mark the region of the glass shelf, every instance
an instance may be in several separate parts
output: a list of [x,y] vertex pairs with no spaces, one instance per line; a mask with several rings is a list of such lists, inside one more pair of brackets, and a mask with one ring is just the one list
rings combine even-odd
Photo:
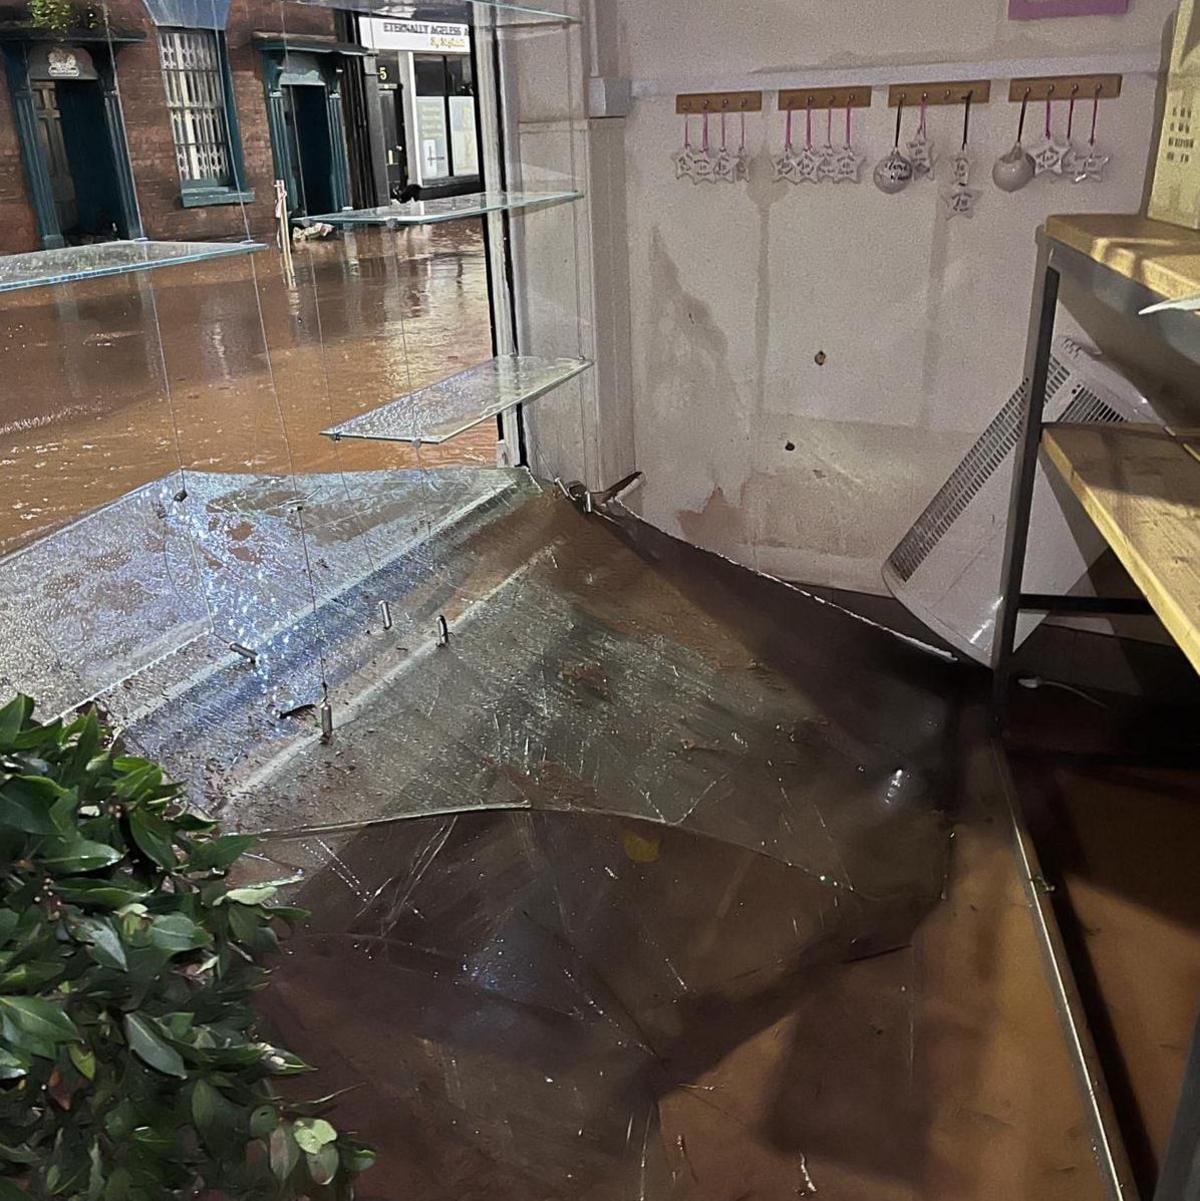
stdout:
[[83,246],[58,248],[10,255],[0,257],[0,292],[65,283],[89,278],[115,275],[252,252],[265,248],[264,244],[255,242],[224,243],[147,241],[114,241]]
[[360,209],[349,209],[338,212],[297,218],[297,224],[310,225],[321,222],[340,227],[377,226],[397,227],[433,224],[484,215],[488,213],[548,206],[573,201],[582,197],[582,192],[572,190],[546,193],[512,192],[476,193]]
[[[380,17],[461,23],[472,23],[472,7],[471,3],[438,2],[419,4],[380,0],[299,0],[304,4],[319,7],[332,8]],[[490,11],[495,26],[524,26],[540,24],[565,25],[579,23],[579,18],[553,7],[543,7],[538,0],[475,0],[480,9]],[[552,0],[562,5],[566,0]]]
[[572,358],[553,359],[513,355],[494,358],[321,432],[335,441],[343,438],[430,443],[441,443],[515,405],[531,402],[592,366],[589,360]]

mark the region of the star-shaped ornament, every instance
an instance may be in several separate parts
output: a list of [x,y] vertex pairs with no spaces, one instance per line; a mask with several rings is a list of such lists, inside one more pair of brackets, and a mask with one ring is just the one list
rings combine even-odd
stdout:
[[1029,151],[1035,166],[1035,176],[1046,175],[1062,176],[1064,168],[1064,161],[1071,150],[1070,145],[1051,136]]
[[796,173],[797,159],[792,145],[788,143],[781,154],[772,160],[775,181],[785,181],[791,183],[797,183]]
[[827,142],[819,148],[818,153],[820,160],[819,176],[821,180],[830,180],[836,182],[836,163],[838,152],[831,143]]
[[691,174],[692,181],[697,184],[714,181],[715,161],[708,151],[700,151],[695,157]]
[[935,163],[934,144],[925,131],[918,129],[913,139],[907,143],[908,157],[913,166],[913,178],[934,178]]
[[690,177],[692,171],[693,151],[691,147],[685,147],[673,156],[673,160],[675,167],[676,179]]
[[1075,183],[1081,183],[1089,181],[1102,182],[1104,170],[1112,156],[1099,153],[1094,146],[1090,146],[1086,154],[1076,156],[1072,178]]
[[968,187],[963,183],[957,183],[941,196],[949,217],[962,216],[968,218],[973,218],[975,212],[975,208],[980,194],[978,190]]
[[795,182],[820,183],[823,159],[821,154],[810,146],[805,146],[796,158]]
[[835,152],[833,162],[833,173],[832,177],[835,183],[848,182],[856,183],[860,182],[860,172],[865,161],[865,156],[859,154],[849,145],[844,145]]

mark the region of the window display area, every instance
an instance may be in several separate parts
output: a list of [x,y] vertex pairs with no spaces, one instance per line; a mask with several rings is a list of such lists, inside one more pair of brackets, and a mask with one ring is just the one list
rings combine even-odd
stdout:
[[[1157,83],[1149,25],[1133,58],[1108,31],[1038,22],[1039,56],[995,32],[1008,0],[758,12],[673,0],[572,4],[210,3],[152,0],[152,26],[97,54],[88,100],[125,162],[113,174],[145,228],[195,236],[102,241],[0,257],[0,331],[10,385],[0,572],[0,836],[16,848],[0,888],[0,954],[22,955],[6,915],[22,904],[85,969],[43,988],[44,961],[0,964],[0,1189],[36,1201],[129,1201],[123,1170],[171,1172],[170,1195],[350,1199],[338,1174],[353,1159],[360,1199],[738,1201],[816,1196],[864,1201],[1135,1201],[1134,1176],[1057,925],[1057,883],[1040,862],[978,666],[881,594],[885,558],[943,612],[951,589],[988,577],[962,625],[995,623],[989,552],[1013,558],[996,506],[1031,396],[1050,390],[1072,418],[1122,422],[1088,350],[1044,335],[1030,383],[1020,385],[1034,241],[1050,204],[1133,196]],[[1026,758],[1109,773],[1124,705],[1032,673],[1019,680],[1045,713]],[[14,139],[36,200],[12,227],[46,244],[77,226],[47,221],[49,166]],[[83,1125],[113,1100],[93,1082],[115,1079],[158,1101],[157,1126]],[[53,786],[17,694],[31,696],[74,769],[104,780]],[[71,1128],[79,1181],[60,1188],[59,1145],[8,1127],[5,1107]],[[227,1029],[209,1008],[249,972],[256,1018]],[[1146,1038],[1180,1075],[1186,1034],[1148,1020]],[[303,1062],[319,1070],[311,1107],[271,1080]],[[133,1008],[105,993],[117,971],[160,990]],[[53,51],[9,78],[48,93]],[[54,165],[82,173],[88,156],[64,134]],[[1153,905],[1122,875],[1095,893]],[[261,1073],[250,1103],[232,1069]],[[1183,338],[1187,312],[1154,318]],[[208,877],[176,887],[184,859]],[[109,1056],[87,1059],[97,1030]]]

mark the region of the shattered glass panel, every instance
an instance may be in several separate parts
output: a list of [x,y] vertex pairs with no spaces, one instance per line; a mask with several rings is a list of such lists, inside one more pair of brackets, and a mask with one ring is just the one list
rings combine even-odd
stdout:
[[514,405],[532,402],[592,366],[584,359],[548,359],[531,356],[507,355],[491,359],[321,432],[328,437],[442,443]]
[[123,274],[215,258],[249,253],[265,248],[262,243],[248,241],[237,243],[141,241],[113,241],[0,256],[0,292],[64,283],[90,278]]
[[[800,591],[674,541],[618,511],[588,515],[523,470],[455,470],[288,477],[192,474],[183,501],[161,480],[0,562],[0,667],[5,685],[53,696],[64,709],[94,692],[132,750],[158,758],[225,827],[262,833],[247,879],[298,878],[287,890],[315,916],[288,940],[261,1005],[281,1040],[321,1068],[324,1091],[349,1088],[334,1118],[376,1144],[381,1157],[358,1191],[362,1198],[645,1199],[826,1196],[882,1201],[975,1201],[1002,1195],[1088,1201],[1106,1196],[1015,857],[985,734],[963,701],[971,679],[943,656]],[[323,743],[316,711],[319,678],[328,683],[334,731]]]
[[327,223],[336,226],[401,226],[433,224],[480,216],[490,213],[549,206],[579,199],[584,193],[574,190],[539,192],[495,192],[458,195],[310,216],[298,220],[299,224]]

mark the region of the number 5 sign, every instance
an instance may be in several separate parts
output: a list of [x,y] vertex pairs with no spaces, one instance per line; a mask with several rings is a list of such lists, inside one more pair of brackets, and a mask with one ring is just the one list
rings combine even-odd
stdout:
[[1079,16],[1123,14],[1128,11],[1130,0],[1009,0],[1009,18],[1016,20],[1026,20],[1044,18],[1058,18]]

